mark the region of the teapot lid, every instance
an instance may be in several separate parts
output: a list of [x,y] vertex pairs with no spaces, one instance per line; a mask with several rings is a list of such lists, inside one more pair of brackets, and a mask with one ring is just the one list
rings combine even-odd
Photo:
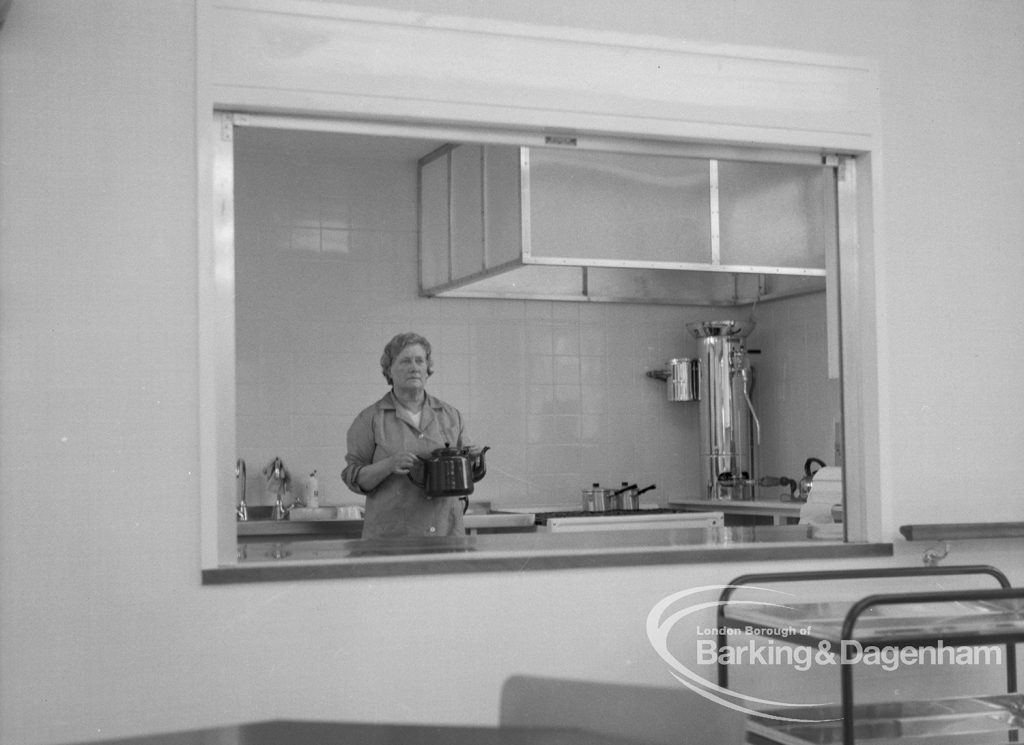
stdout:
[[432,455],[439,457],[445,457],[458,456],[463,453],[463,449],[450,447],[450,443],[446,442],[444,447],[435,449]]

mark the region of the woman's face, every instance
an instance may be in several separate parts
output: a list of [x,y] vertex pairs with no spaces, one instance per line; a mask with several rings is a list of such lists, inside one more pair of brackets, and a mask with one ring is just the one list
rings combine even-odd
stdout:
[[423,390],[428,374],[427,354],[423,346],[419,344],[409,344],[393,360],[390,370],[390,374],[394,387],[409,390]]

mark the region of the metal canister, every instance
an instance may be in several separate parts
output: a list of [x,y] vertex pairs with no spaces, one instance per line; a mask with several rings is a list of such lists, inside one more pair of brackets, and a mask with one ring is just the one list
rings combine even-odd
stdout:
[[595,492],[600,491],[599,486],[596,482],[592,487],[582,489],[582,510],[585,512],[593,512],[597,511],[595,500]]
[[666,379],[668,401],[694,401],[699,400],[699,360],[688,358],[675,358],[668,361],[666,366],[668,375]]
[[613,490],[601,488],[596,482],[590,490],[592,497],[592,508],[587,511],[598,512],[603,512],[612,509],[611,505]]

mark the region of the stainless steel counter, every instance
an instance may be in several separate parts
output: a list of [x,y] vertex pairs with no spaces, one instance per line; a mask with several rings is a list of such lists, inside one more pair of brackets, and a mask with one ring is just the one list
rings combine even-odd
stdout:
[[203,584],[423,574],[437,574],[491,571],[522,571],[718,562],[804,560],[891,556],[894,548],[889,543],[858,544],[808,538],[807,526],[754,526],[737,528],[693,528],[554,533],[543,532],[482,534],[459,537],[414,538],[381,540],[293,540],[286,536],[240,543],[238,565],[203,570]]
[[786,525],[791,520],[795,520],[799,518],[802,502],[786,502],[779,500],[752,500],[748,501],[738,500],[674,500],[668,502],[668,507],[699,511],[712,511],[735,515],[770,516],[776,525]]

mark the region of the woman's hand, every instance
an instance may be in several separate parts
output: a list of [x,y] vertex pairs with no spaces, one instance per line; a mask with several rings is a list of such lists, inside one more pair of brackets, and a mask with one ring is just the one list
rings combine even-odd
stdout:
[[421,460],[416,455],[408,451],[403,451],[390,457],[392,464],[392,473],[404,475],[408,474]]
[[379,485],[392,474],[403,475],[408,475],[413,468],[419,463],[419,458],[411,452],[405,451],[387,457],[375,462],[360,466],[355,478],[357,486],[366,493],[372,492]]

